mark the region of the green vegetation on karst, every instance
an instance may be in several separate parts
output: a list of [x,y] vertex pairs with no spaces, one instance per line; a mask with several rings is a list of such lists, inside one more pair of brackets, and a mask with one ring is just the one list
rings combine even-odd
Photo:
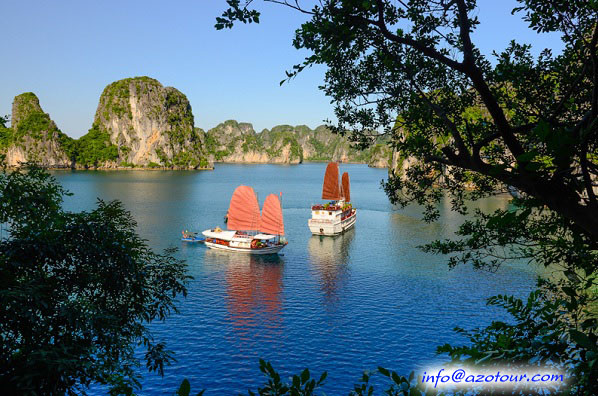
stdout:
[[[381,155],[384,159],[388,158],[390,150],[383,145],[375,149],[359,150],[346,138],[333,133],[322,125],[314,130],[304,125],[295,126],[287,125],[277,125],[270,130],[266,129],[259,133],[255,132],[250,124],[229,120],[209,130],[206,135],[205,146],[208,153],[214,156],[215,161],[224,161],[228,160],[239,161],[241,156],[252,153],[266,155],[272,161],[277,161],[288,148],[288,158],[290,162],[342,160],[352,162],[370,163],[377,155]],[[233,156],[238,158],[229,158]]]
[[[43,150],[22,139],[26,137],[35,141],[55,139],[72,164],[79,167],[134,166],[144,167],[144,163],[136,164],[133,158],[140,158],[132,152],[139,146],[141,139],[134,123],[130,97],[135,94],[137,102],[135,112],[146,116],[152,125],[163,125],[160,134],[147,140],[159,146],[151,148],[160,167],[179,168],[205,168],[210,166],[209,157],[217,161],[263,161],[299,163],[305,161],[322,161],[341,160],[350,162],[379,163],[373,156],[379,156],[382,149],[359,151],[346,139],[321,126],[313,130],[306,126],[279,125],[257,134],[251,124],[228,120],[206,132],[194,127],[194,119],[191,107],[185,95],[175,88],[162,86],[157,80],[147,77],[125,78],[109,84],[103,91],[92,127],[87,134],[78,139],[73,139],[60,132],[48,115],[41,110],[37,97],[32,92],[16,96],[14,113],[20,116],[17,128],[0,128],[0,149],[5,150],[12,144],[19,144],[30,160],[39,161],[45,155]],[[112,133],[115,127],[118,133]]]
[[81,137],[75,141],[68,153],[71,158],[74,158],[77,164],[87,167],[95,167],[100,166],[107,162],[111,162],[116,161],[119,157],[118,147],[110,142],[110,136],[108,132],[102,130],[98,124],[94,123],[92,127],[87,134]]

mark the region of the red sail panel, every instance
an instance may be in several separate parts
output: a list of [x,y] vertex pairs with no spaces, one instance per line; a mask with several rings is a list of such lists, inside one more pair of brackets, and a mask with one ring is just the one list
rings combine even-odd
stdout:
[[341,197],[339,185],[339,170],[337,162],[330,162],[327,167],[324,179],[322,194],[322,199],[339,200]]
[[259,204],[253,188],[246,186],[239,186],[235,190],[231,199],[228,214],[227,228],[230,230],[244,231],[251,230],[257,230],[259,226],[260,216]]
[[284,226],[282,210],[280,202],[277,196],[273,194],[271,194],[266,197],[262,211],[259,228],[259,232],[276,235],[284,235]]
[[349,176],[347,172],[344,172],[342,176],[342,189],[344,198],[346,202],[350,202],[350,183]]

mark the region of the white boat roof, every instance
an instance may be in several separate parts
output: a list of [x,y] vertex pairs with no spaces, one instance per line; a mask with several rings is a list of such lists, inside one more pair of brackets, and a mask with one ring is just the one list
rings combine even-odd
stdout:
[[236,233],[236,231],[232,230],[231,231],[227,230],[216,231],[212,229],[213,230],[206,230],[202,232],[203,235],[210,238],[215,238],[229,241],[232,240]]
[[254,238],[255,239],[268,240],[276,238],[276,236],[274,235],[260,233],[260,234],[255,235]]
[[276,236],[268,234],[260,233],[254,236],[250,235],[236,235],[237,231],[231,230],[224,230],[216,231],[216,229],[209,229],[211,230],[206,230],[201,233],[207,237],[230,241],[234,239],[253,239],[268,240],[276,238]]

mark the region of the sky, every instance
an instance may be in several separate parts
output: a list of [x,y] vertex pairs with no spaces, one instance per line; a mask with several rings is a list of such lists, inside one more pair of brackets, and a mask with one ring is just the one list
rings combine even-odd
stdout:
[[[192,106],[196,126],[207,130],[228,119],[253,123],[256,131],[282,124],[318,126],[326,119],[334,119],[333,105],[318,88],[323,83],[325,67],[320,66],[307,69],[289,83],[278,85],[292,65],[300,63],[308,53],[294,49],[291,44],[294,32],[307,16],[282,6],[255,1],[262,12],[261,24],[237,25],[231,30],[216,31],[214,27],[215,19],[227,7],[224,0],[155,1],[151,0],[101,1],[66,0],[45,1],[2,1],[0,12],[3,18],[0,28],[2,59],[0,63],[0,115],[10,114],[14,95],[31,91],[39,97],[41,105],[63,132],[74,138],[84,135],[91,126],[100,95],[105,86],[119,79],[137,76],[149,76],[158,80],[165,86],[174,86],[187,96]],[[479,0],[478,16],[481,22],[472,39],[485,55],[505,48],[511,39],[533,44],[537,54],[541,48],[561,49],[559,36],[546,34],[539,35],[528,28],[519,14],[513,16],[509,13],[517,4],[515,0]]]

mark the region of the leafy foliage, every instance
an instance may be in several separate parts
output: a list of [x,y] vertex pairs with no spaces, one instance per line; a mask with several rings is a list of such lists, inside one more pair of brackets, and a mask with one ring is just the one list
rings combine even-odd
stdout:
[[216,29],[220,30],[226,28],[233,28],[233,21],[237,20],[246,23],[259,23],[259,19],[260,13],[255,10],[250,10],[246,7],[240,8],[240,0],[226,0],[230,8],[223,13],[222,17],[216,17],[217,24],[215,25]]
[[118,147],[110,142],[110,137],[109,133],[101,129],[97,123],[94,123],[91,129],[84,135],[75,141],[68,152],[71,158],[74,158],[77,163],[87,167],[91,166],[96,167],[108,161],[116,161],[119,156]]
[[46,132],[51,131],[57,129],[53,124],[48,114],[47,114],[40,111],[31,113],[24,119],[20,121],[15,132],[15,137],[18,138],[27,135],[32,137],[36,139],[42,139],[42,132]]
[[4,148],[9,146],[12,139],[12,130],[6,126],[9,121],[9,117],[7,116],[3,116],[5,117],[0,117],[0,148]]
[[[142,77],[138,77],[134,78],[128,78],[116,81],[106,86],[101,95],[101,105],[103,105],[103,110],[102,115],[106,121],[109,117],[114,116],[121,118],[126,117],[130,119],[132,118],[132,111],[128,99],[130,95],[130,84],[135,80]],[[155,80],[145,77],[145,82],[160,84]]]
[[[188,380],[184,379],[176,393],[176,396],[189,396],[191,391],[191,386]],[[195,396],[201,396],[204,394],[205,390],[203,390],[196,394],[198,395]]]
[[136,223],[119,201],[107,202],[99,200],[96,208],[88,212],[74,213],[62,211],[62,197],[68,194],[48,173],[31,165],[28,169],[0,172],[0,222],[8,226],[8,233],[0,242],[0,386],[5,394],[82,394],[91,383],[105,384],[111,388],[111,394],[131,394],[139,385],[136,369],[140,362],[134,351],[138,345],[146,349],[145,359],[147,368],[162,374],[164,366],[174,359],[163,343],[154,340],[146,324],[156,320],[163,320],[176,310],[177,295],[186,295],[186,265],[174,258],[172,249],[160,254],[153,252],[135,232]]
[[[536,364],[545,367],[568,368],[572,376],[578,380],[570,389],[555,388],[552,392],[579,394],[596,394],[598,386],[596,365],[598,361],[597,335],[593,332],[588,335],[586,331],[596,326],[596,318],[589,317],[582,311],[583,303],[587,296],[580,295],[572,288],[568,288],[564,297],[551,297],[546,290],[538,290],[531,293],[526,301],[509,296],[501,295],[490,298],[488,304],[504,308],[514,319],[514,324],[495,320],[488,328],[469,331],[459,328],[454,329],[470,339],[471,345],[459,347],[451,346],[447,344],[438,348],[438,353],[446,353],[456,362],[475,364],[479,366],[498,365],[502,367],[516,367],[522,364]],[[571,314],[562,315],[563,311]]]
[[[581,2],[574,7],[564,9],[554,2],[524,1],[524,8],[533,28],[563,32],[565,51],[556,57],[547,49],[535,61],[531,56],[530,47],[513,42],[503,53],[497,53],[494,67],[471,41],[470,34],[479,22],[474,15],[475,1],[416,1],[397,3],[382,0],[357,2],[346,1],[325,1],[309,10],[303,9],[312,18],[297,30],[293,45],[313,52],[302,64],[294,67],[291,77],[312,64],[324,64],[329,66],[323,91],[333,99],[339,123],[333,129],[341,135],[351,130],[353,139],[365,143],[372,142],[366,131],[382,129],[390,136],[390,145],[402,154],[419,160],[404,179],[393,177],[386,186],[391,199],[398,204],[438,202],[441,197],[432,187],[443,184],[450,193],[456,209],[463,210],[463,199],[492,194],[503,184],[514,186],[575,223],[588,236],[597,237],[598,224],[592,215],[596,209],[594,192],[587,182],[598,170],[590,153],[596,149],[596,97],[594,79],[598,66],[591,66],[598,36],[595,20],[596,10],[590,3]],[[244,15],[251,12],[237,2],[221,16],[231,22],[245,22]],[[408,32],[402,24],[411,26]]]
[[[303,370],[299,375],[293,375],[291,378],[291,384],[283,383],[280,375],[273,367],[270,362],[267,362],[260,358],[259,365],[260,370],[268,379],[267,384],[263,387],[257,389],[257,394],[261,396],[281,396],[285,395],[300,396],[308,396],[313,395],[314,390],[323,383],[327,375],[325,372],[320,376],[319,380],[312,379],[308,369]],[[254,392],[250,390],[247,394],[254,396]]]
[[[312,378],[309,369],[304,369],[301,373],[289,376],[290,382],[283,382],[281,374],[274,369],[270,362],[260,359],[259,364],[260,371],[266,376],[267,380],[265,386],[257,388],[257,393],[251,390],[247,391],[249,396],[259,395],[262,396],[314,396],[319,388],[324,385],[327,376],[327,372],[323,372],[318,379]],[[364,371],[359,383],[355,384],[349,392],[349,396],[370,396],[374,394],[375,388],[370,382],[371,378],[376,375],[380,375],[388,379],[388,387],[381,394],[392,396],[418,396],[426,394],[443,395],[436,391],[426,393],[420,384],[415,383],[415,374],[413,371],[408,377],[400,376],[395,372],[379,366],[377,370],[369,371]],[[186,378],[182,383],[177,394],[187,396],[190,391],[190,386],[189,382]],[[203,390],[199,395],[203,394]]]
[[[390,146],[406,164],[406,171],[394,170],[384,188],[392,202],[402,207],[414,202],[424,206],[425,221],[437,220],[439,202],[448,196],[455,211],[467,215],[466,201],[511,191],[517,197],[510,208],[489,214],[479,211],[459,229],[459,240],[437,241],[423,247],[425,251],[450,255],[450,266],[469,262],[481,269],[497,270],[505,261],[524,260],[561,271],[542,284],[529,302],[533,309],[512,299],[500,304],[501,296],[489,302],[503,306],[517,321],[517,326],[496,324],[471,335],[472,346],[460,349],[442,348],[441,352],[475,359],[495,351],[504,359],[515,359],[507,350],[524,351],[519,358],[535,364],[560,362],[578,377],[567,393],[595,394],[596,372],[596,269],[598,265],[598,38],[598,8],[595,1],[519,0],[520,6],[514,9],[537,32],[559,32],[564,50],[558,55],[547,48],[534,58],[530,46],[513,41],[505,50],[493,52],[493,60],[482,54],[471,38],[478,24],[475,0],[416,0],[404,1],[376,0],[324,0],[306,8],[299,2],[264,0],[292,7],[310,16],[296,31],[293,46],[311,51],[303,63],[293,66],[286,80],[290,80],[307,67],[320,63],[328,67],[322,89],[333,101],[338,123],[330,128],[365,147],[376,142],[370,131],[383,131]],[[237,2],[228,2],[229,8],[218,20],[217,28],[228,27],[259,12],[248,7],[256,2],[248,1],[242,6]],[[541,328],[551,329],[555,336],[545,336]],[[530,344],[527,335],[537,335]]]

